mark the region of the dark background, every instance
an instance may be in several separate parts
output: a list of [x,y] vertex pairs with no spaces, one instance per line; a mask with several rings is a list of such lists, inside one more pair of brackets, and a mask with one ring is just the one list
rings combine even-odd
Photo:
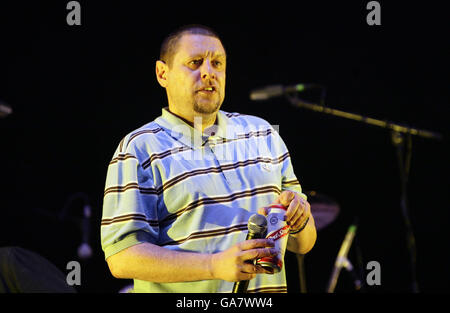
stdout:
[[[248,3],[245,7],[230,4],[190,3],[182,7],[172,2],[158,5],[127,1],[113,3],[80,1],[82,26],[66,25],[66,1],[24,2],[2,1],[0,8],[0,99],[14,108],[13,114],[0,121],[0,246],[20,246],[44,256],[66,273],[66,263],[78,259],[82,266],[82,282],[77,291],[115,293],[130,282],[114,279],[109,273],[101,251],[99,235],[103,191],[107,166],[117,145],[124,135],[157,117],[167,102],[164,91],[155,80],[154,67],[162,38],[175,28],[184,24],[197,23],[208,25],[220,33],[228,53],[227,92],[222,110],[257,115],[277,126],[290,151],[295,170],[304,190],[322,193],[336,200],[341,212],[334,222],[318,232],[316,247],[305,257],[308,292],[324,293],[338,251],[349,225],[358,217],[359,223],[356,239],[348,257],[363,274],[368,261],[378,261],[381,266],[381,285],[366,288],[367,292],[410,292],[411,279],[404,224],[400,207],[400,179],[396,153],[388,130],[293,107],[282,97],[263,102],[250,102],[249,90],[271,84],[319,83],[327,87],[326,104],[330,107],[441,133],[444,137],[443,142],[413,136],[411,169],[408,198],[417,248],[417,275],[420,290],[424,292],[448,292],[450,275],[449,236],[449,106],[449,59],[448,20],[444,8],[432,3],[416,6],[407,1],[395,5],[381,0],[381,26],[367,26],[367,1],[333,4],[324,2]],[[70,199],[79,192],[88,197],[92,210],[90,241],[93,257],[83,262],[76,255],[82,237],[79,220],[84,203],[81,198]],[[298,274],[295,255],[287,254],[289,292],[298,292]],[[349,273],[342,271],[335,292],[355,293]],[[63,212],[75,220],[58,219]],[[304,94],[312,101],[317,100],[317,94]]]

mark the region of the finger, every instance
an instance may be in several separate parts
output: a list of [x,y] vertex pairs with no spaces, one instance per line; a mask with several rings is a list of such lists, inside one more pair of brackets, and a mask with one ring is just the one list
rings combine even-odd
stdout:
[[[291,217],[290,221],[295,222],[297,218],[309,210],[310,212],[310,206],[307,200],[306,199],[304,194],[297,194],[297,192],[294,199],[291,203],[292,205],[292,202],[297,203],[299,203],[298,210],[300,211],[300,215],[296,217]],[[286,212],[289,213],[291,213],[290,212]],[[296,215],[296,213],[293,214]],[[288,210],[289,211],[289,207]]]
[[260,248],[272,247],[275,245],[274,244],[273,240],[269,239],[252,239],[250,240],[246,240],[240,243],[239,242],[239,246],[240,250],[244,250],[242,251]]
[[239,258],[240,260],[245,261],[253,260],[262,258],[275,256],[277,255],[279,251],[277,249],[273,248],[261,248],[257,249],[253,249],[240,252]]
[[301,207],[301,203],[300,198],[298,195],[294,195],[294,197],[290,203],[287,209],[285,220],[290,224],[291,224],[297,219],[298,219],[303,212],[303,208]]
[[287,219],[287,224],[292,228],[299,223],[302,219],[304,215],[304,210],[300,207],[298,207],[298,208],[295,212],[293,216],[288,220]]
[[306,222],[311,215],[310,206],[308,202],[306,208],[303,213],[297,221],[296,220],[292,226],[291,224],[291,229],[295,230],[305,225]]
[[304,215],[304,214],[296,221],[295,222],[295,223],[291,225],[291,230],[295,231],[296,230],[302,227],[306,223],[307,219]]
[[287,207],[289,206],[291,202],[294,198],[296,194],[295,192],[288,190],[286,190],[282,192],[279,197],[279,200],[281,204]]

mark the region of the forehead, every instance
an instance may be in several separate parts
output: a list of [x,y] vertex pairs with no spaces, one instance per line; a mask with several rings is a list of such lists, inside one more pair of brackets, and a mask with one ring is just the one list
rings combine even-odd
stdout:
[[205,55],[209,54],[214,55],[221,55],[225,56],[225,51],[219,39],[214,37],[205,35],[189,34],[184,34],[180,39],[177,46],[176,52],[176,56],[182,57],[186,57],[200,55]]

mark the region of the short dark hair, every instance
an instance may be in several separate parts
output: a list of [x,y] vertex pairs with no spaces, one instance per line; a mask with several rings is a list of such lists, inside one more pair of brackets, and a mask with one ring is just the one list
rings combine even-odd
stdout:
[[180,27],[171,33],[164,39],[160,49],[160,60],[171,66],[173,59],[173,57],[176,51],[177,45],[182,36],[185,34],[203,35],[213,37],[220,40],[224,48],[224,46],[218,34],[212,29],[210,27],[198,24],[191,24]]

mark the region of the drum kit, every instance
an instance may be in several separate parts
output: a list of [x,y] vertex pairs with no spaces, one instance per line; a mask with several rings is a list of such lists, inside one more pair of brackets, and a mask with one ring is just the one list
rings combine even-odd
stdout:
[[5,118],[12,113],[12,109],[9,105],[5,103],[0,100],[0,118]]
[[339,213],[340,209],[339,204],[332,198],[323,194],[318,193],[315,191],[309,191],[304,193],[308,196],[308,201],[311,206],[311,212],[314,218],[316,229],[320,230],[324,228],[333,222],[337,217]]

